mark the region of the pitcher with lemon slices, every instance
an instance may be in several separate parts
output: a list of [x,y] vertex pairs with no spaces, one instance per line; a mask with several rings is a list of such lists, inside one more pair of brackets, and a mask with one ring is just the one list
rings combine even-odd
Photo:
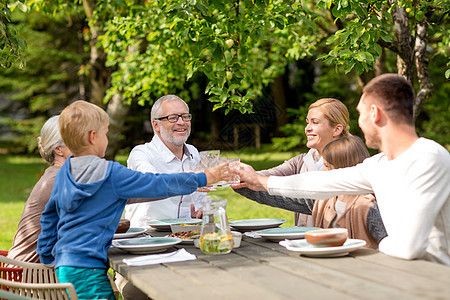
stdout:
[[226,211],[226,206],[227,200],[217,195],[212,195],[203,202],[203,215],[201,231],[199,243],[199,247],[204,254],[227,254],[233,249],[233,239],[228,222]]

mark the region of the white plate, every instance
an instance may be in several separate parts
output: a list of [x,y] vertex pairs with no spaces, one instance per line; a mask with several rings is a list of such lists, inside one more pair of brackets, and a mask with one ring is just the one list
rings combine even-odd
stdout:
[[143,254],[164,252],[168,248],[181,242],[181,238],[163,237],[145,237],[141,238],[127,239],[118,240],[114,240],[112,243],[113,246],[122,250],[135,254]]
[[147,223],[150,226],[158,230],[165,231],[171,231],[171,229],[170,225],[183,224],[198,224],[202,222],[202,219],[186,219],[180,218],[182,219],[166,219],[151,221]]
[[305,240],[303,239],[301,240],[290,240],[280,241],[279,244],[287,248],[288,250],[293,251],[300,252],[302,255],[314,257],[333,257],[344,256],[357,249],[362,247],[366,245],[366,241],[358,239],[347,239],[343,246],[333,247],[317,247],[310,244]]
[[129,228],[129,230],[125,233],[116,233],[113,238],[116,239],[131,238],[139,235],[145,232],[147,230],[144,228]]
[[278,242],[282,240],[289,239],[295,239],[304,238],[305,232],[312,230],[318,230],[321,228],[315,227],[281,227],[279,228],[274,228],[261,230],[259,231],[255,231],[255,235],[256,234],[266,239],[274,242]]
[[264,218],[260,219],[252,219],[238,220],[230,221],[229,224],[230,225],[235,229],[240,231],[251,230],[258,230],[277,227],[282,224],[286,222],[288,222],[284,219],[275,219]]

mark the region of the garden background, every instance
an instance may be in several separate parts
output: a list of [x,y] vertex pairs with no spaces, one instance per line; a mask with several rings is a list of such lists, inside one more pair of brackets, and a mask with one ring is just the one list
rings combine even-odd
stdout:
[[[175,94],[188,101],[193,116],[190,142],[200,150],[221,149],[230,157],[238,157],[259,169],[265,169],[305,151],[304,121],[309,104],[320,98],[332,97],[343,101],[349,109],[351,118],[351,132],[362,137],[357,121],[356,106],[365,83],[375,76],[387,72],[399,73],[413,84],[417,95],[415,107],[416,128],[419,135],[433,139],[450,150],[450,66],[448,56],[450,52],[449,2],[437,0],[418,1],[356,0],[309,0],[293,1],[271,0],[191,0],[139,1],[121,0],[111,1],[101,0],[49,1],[27,0],[16,1],[0,0],[0,247],[5,250],[9,247],[26,198],[46,166],[38,154],[36,138],[44,122],[74,100],[83,99],[99,105],[107,111],[111,120],[107,157],[124,163],[132,147],[150,140],[153,134],[148,118],[152,103],[162,95]],[[284,217],[292,223],[293,213],[270,208],[244,199],[227,188],[220,192],[229,199],[228,216],[234,219],[256,217]]]

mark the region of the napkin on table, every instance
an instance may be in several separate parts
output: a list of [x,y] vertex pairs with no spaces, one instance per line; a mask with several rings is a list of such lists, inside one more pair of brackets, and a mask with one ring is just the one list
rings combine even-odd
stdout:
[[182,261],[195,260],[196,256],[188,252],[183,248],[178,250],[170,253],[160,254],[154,254],[142,256],[131,258],[127,258],[123,259],[123,262],[130,266],[141,266],[155,264],[174,262]]
[[263,238],[255,232],[253,231],[249,231],[251,232],[245,232],[244,234],[249,237],[254,238]]

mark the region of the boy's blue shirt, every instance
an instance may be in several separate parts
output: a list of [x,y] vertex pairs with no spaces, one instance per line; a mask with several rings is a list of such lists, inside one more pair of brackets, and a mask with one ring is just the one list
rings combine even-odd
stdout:
[[110,245],[128,198],[164,198],[193,192],[199,187],[206,185],[206,175],[201,173],[157,174],[149,173],[145,174],[131,170],[116,162],[109,161],[105,177],[101,180],[91,183],[78,183],[71,177],[70,157],[65,162],[57,174],[51,196],[41,217],[41,234],[39,235],[37,252],[42,263],[49,264],[55,261],[55,267],[66,266],[89,268],[107,268],[107,251]]

